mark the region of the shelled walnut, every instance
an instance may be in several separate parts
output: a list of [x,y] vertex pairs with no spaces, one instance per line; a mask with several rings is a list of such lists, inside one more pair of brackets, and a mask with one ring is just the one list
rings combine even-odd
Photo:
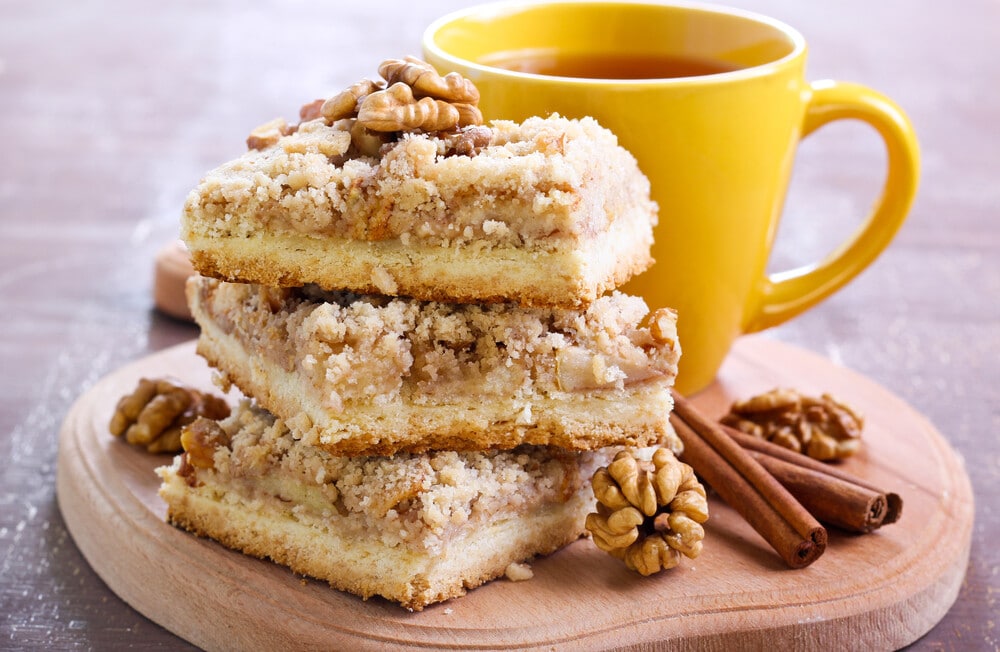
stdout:
[[385,88],[385,82],[366,79],[357,82],[338,94],[327,100],[323,103],[320,113],[328,124],[344,119],[356,117],[361,100],[373,93]]
[[628,568],[646,576],[678,565],[681,554],[694,559],[701,553],[704,532],[702,525],[709,518],[705,491],[690,466],[679,461],[669,449],[657,448],[649,462],[645,462],[626,451],[619,452],[610,465],[596,470],[592,482],[594,494],[598,501],[597,512],[587,515],[586,526],[598,547],[624,562]]
[[200,417],[183,427],[180,439],[185,455],[185,461],[193,467],[202,468],[213,468],[215,450],[221,446],[228,446],[230,442],[229,436],[216,420],[205,417]]
[[367,96],[359,105],[357,119],[359,124],[370,130],[380,132],[392,132],[414,130],[430,132],[447,131],[463,126],[477,125],[481,123],[481,115],[475,107],[467,104],[453,103],[431,97],[416,97],[412,88],[401,82],[397,82],[383,91],[378,91]]
[[825,393],[818,398],[805,395],[795,390],[778,388],[732,404],[729,412],[720,419],[721,423],[819,460],[831,460],[847,457],[857,452],[861,445],[863,418],[856,410]]
[[143,447],[150,453],[173,453],[182,451],[181,438],[182,428],[201,416],[213,419],[223,418],[229,415],[231,409],[223,399],[172,380],[142,378],[132,392],[122,397],[118,402],[109,424],[109,432],[115,436],[122,436],[130,444]]
[[[394,142],[407,130],[452,135],[482,125],[483,119],[478,107],[479,91],[471,81],[456,73],[441,75],[430,64],[412,56],[401,59],[389,59],[382,62],[377,71],[384,79],[363,79],[325,101],[315,101],[302,106],[299,123],[321,118],[328,126],[343,121],[352,121],[345,126],[351,134],[354,151],[367,156],[376,156],[384,145]],[[248,140],[250,149],[263,149],[277,143],[281,137],[295,132],[300,125],[289,126],[279,119],[264,124],[254,130]],[[446,155],[472,155],[486,143],[481,131],[455,141],[458,146],[447,148]]]
[[452,134],[447,134],[442,137],[443,149],[441,153],[445,156],[461,155],[468,156],[474,156],[492,141],[492,132],[488,127],[482,126],[468,127]]
[[291,126],[282,118],[277,118],[258,126],[253,129],[247,139],[247,148],[260,150],[277,143],[281,137],[285,136],[293,132],[295,128]]
[[471,81],[454,72],[441,76],[432,65],[415,57],[408,56],[403,59],[390,59],[382,62],[378,69],[380,75],[384,77],[389,85],[403,83],[411,87],[416,97],[431,97],[455,103],[476,104],[480,97],[478,90]]

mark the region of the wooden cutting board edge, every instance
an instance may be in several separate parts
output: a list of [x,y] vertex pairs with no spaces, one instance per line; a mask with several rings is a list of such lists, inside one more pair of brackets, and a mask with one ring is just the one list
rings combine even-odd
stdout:
[[[117,460],[88,444],[86,435],[99,427],[94,421],[94,406],[116,402],[124,378],[171,368],[173,358],[194,354],[189,342],[131,364],[105,378],[78,400],[67,416],[60,435],[57,494],[69,531],[92,567],[112,589],[135,609],[182,637],[206,649],[239,649],[254,646],[285,646],[291,641],[304,648],[348,647],[355,649],[401,646],[490,649],[516,647],[599,649],[614,647],[692,647],[724,650],[736,644],[784,645],[783,650],[833,644],[841,648],[899,647],[915,640],[941,619],[956,598],[968,561],[972,524],[972,490],[960,460],[929,422],[898,399],[888,396],[892,410],[908,410],[912,421],[923,428],[952,484],[944,490],[941,512],[927,523],[940,537],[933,550],[911,555],[895,581],[812,605],[828,615],[787,623],[767,608],[670,612],[604,627],[539,626],[484,628],[421,626],[421,613],[384,619],[365,613],[364,603],[342,595],[346,611],[334,614],[314,613],[317,603],[308,599],[310,590],[332,591],[319,583],[303,586],[301,600],[271,593],[274,580],[288,584],[287,570],[266,562],[248,559],[170,527],[127,486]],[[809,368],[831,364],[816,355],[758,337],[741,340],[733,355],[746,358],[744,367],[784,354]],[[572,555],[589,543],[582,541],[557,554]],[[709,395],[696,397],[698,404],[720,400]],[[887,393],[869,380],[865,390]],[[330,617],[350,615],[347,623],[332,621]],[[250,562],[255,572],[247,578],[246,563]],[[131,456],[131,449],[121,446],[123,456]],[[215,591],[193,591],[211,585]],[[903,518],[921,518],[909,512]],[[181,549],[183,558],[173,559]]]

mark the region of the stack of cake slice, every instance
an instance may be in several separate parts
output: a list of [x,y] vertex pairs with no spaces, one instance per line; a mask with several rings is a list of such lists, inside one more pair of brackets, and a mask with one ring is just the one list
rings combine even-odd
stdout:
[[579,537],[593,505],[589,477],[621,447],[679,446],[668,421],[679,352],[673,311],[649,311],[642,300],[612,290],[647,266],[656,212],[645,176],[612,135],[591,119],[533,118],[522,123],[460,124],[445,130],[412,129],[377,135],[377,149],[365,145],[364,114],[333,120],[313,106],[294,129],[277,124],[278,134],[206,176],[186,203],[181,230],[199,275],[188,283],[188,301],[201,330],[197,352],[249,398],[226,421],[197,421],[184,435],[185,452],[159,471],[170,522],[244,552],[275,561],[363,597],[382,596],[412,610],[462,594],[523,560],[552,552]]

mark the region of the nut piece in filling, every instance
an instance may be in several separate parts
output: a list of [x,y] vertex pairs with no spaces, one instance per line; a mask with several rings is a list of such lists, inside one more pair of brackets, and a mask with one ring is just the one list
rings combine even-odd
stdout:
[[466,590],[504,574],[518,562],[553,552],[583,534],[585,516],[595,505],[588,480],[598,466],[608,463],[615,450],[576,452],[527,445],[510,451],[470,452],[445,451],[391,456],[338,457],[293,438],[284,422],[244,400],[230,418],[218,423],[199,421],[189,427],[201,431],[183,439],[188,450],[157,471],[163,481],[160,493],[168,505],[168,519],[174,524],[248,554],[275,561],[363,597],[382,596],[411,609],[464,594]]
[[481,305],[423,302],[386,297],[323,292],[313,287],[283,290],[197,277],[188,284],[189,303],[202,330],[197,350],[229,381],[287,423],[294,436],[338,454],[390,454],[397,451],[509,449],[524,443],[581,450],[613,445],[645,446],[659,444],[680,450],[667,418],[673,406],[671,391],[680,354],[673,311],[659,310],[649,314],[642,299],[617,293],[602,297],[585,310],[525,308],[510,303]]

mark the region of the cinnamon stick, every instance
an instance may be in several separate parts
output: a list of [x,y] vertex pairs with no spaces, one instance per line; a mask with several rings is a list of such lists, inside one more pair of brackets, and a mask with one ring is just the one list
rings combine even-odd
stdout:
[[674,410],[669,419],[685,447],[683,459],[769,543],[790,568],[803,568],[815,561],[825,551],[827,540],[826,530],[764,467],[722,430],[720,425],[707,419],[686,399],[674,391]]
[[756,451],[749,451],[803,506],[821,522],[849,531],[861,533],[869,532],[881,526],[888,510],[884,496],[868,489],[810,469],[792,464]]
[[902,499],[898,494],[885,491],[869,482],[837,468],[727,426],[721,429],[741,446],[749,451],[821,522],[855,532],[869,532],[879,527],[897,521],[902,512]]

